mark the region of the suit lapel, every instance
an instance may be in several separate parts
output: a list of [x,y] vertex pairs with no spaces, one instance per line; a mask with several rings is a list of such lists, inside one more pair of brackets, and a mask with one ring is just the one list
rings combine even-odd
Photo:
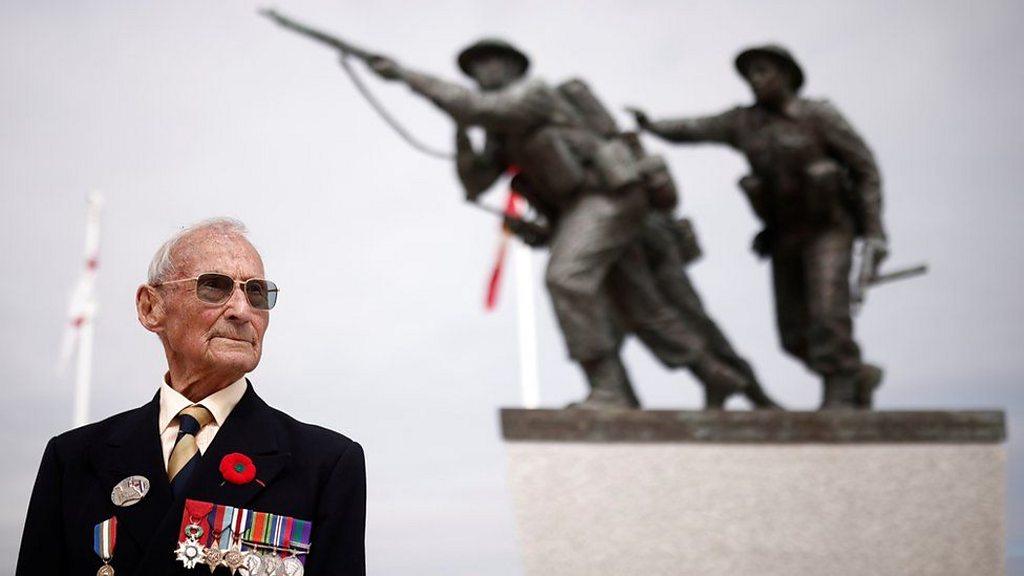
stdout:
[[[273,418],[272,410],[256,394],[250,383],[245,393],[215,437],[201,459],[192,484],[186,492],[190,498],[238,507],[243,507],[262,490],[271,483],[290,461],[291,454],[283,450],[280,439],[281,434],[277,420]],[[226,482],[219,469],[222,459],[230,453],[240,453],[252,458],[256,471],[256,479],[242,486]]]
[[[218,468],[223,455],[238,451],[251,457],[256,467],[256,477],[268,486],[290,461],[290,453],[281,452],[279,442],[279,425],[272,416],[272,411],[257,395],[248,381],[247,390],[216,435],[201,459],[182,500],[173,500],[165,474],[163,479],[167,500],[164,510],[168,512],[158,519],[141,562],[135,574],[144,575],[160,573],[160,567],[172,563],[174,545],[180,528],[184,498],[210,502],[218,504],[242,507],[265,487],[254,481],[241,486],[225,483]],[[162,466],[162,455],[159,462]]]
[[159,399],[157,395],[151,402],[132,412],[113,430],[104,443],[93,447],[92,462],[103,487],[112,491],[115,485],[127,477],[136,475],[145,477],[151,485],[147,495],[134,505],[117,508],[115,513],[120,527],[144,550],[152,538],[153,531],[160,523],[173,501],[163,462],[162,450],[158,430]]

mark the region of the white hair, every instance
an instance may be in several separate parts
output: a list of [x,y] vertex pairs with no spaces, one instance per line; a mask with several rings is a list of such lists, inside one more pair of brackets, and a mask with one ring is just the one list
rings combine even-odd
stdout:
[[211,231],[226,234],[233,234],[246,238],[247,228],[240,220],[228,217],[212,217],[185,227],[162,244],[155,254],[149,266],[147,284],[155,285],[167,280],[174,270],[175,263],[172,259],[172,252],[184,239],[199,232]]

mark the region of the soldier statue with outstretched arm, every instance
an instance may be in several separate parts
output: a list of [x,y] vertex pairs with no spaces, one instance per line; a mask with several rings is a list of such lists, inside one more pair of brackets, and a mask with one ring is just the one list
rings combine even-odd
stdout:
[[[478,91],[400,65],[392,59],[374,55],[366,62],[382,78],[400,81],[447,113],[457,123],[457,172],[471,202],[513,166],[517,172],[515,186],[550,222],[550,233],[543,239],[551,248],[545,279],[571,358],[582,366],[590,386],[590,395],[576,406],[591,408],[638,406],[619,354],[622,327],[637,335],[661,362],[671,367],[689,367],[706,388],[707,407],[720,408],[729,394],[760,389],[750,374],[731,366],[712,351],[700,331],[692,329],[662,293],[647,260],[641,238],[650,209],[640,162],[626,142],[590,125],[563,89],[526,76],[529,62],[525,54],[501,40],[484,40],[465,49],[458,58],[459,67],[477,83]],[[487,142],[481,151],[475,151],[465,131],[469,127],[483,127]],[[772,404],[762,393],[755,403]],[[515,226],[515,232],[530,235],[523,226]]]
[[875,270],[888,251],[882,219],[881,179],[874,157],[862,138],[829,102],[798,97],[805,75],[788,50],[771,44],[746,50],[736,58],[736,68],[752,88],[756,101],[753,105],[735,108],[714,116],[652,121],[640,110],[632,110],[641,129],[673,143],[715,142],[726,144],[746,154],[752,173],[739,182],[764,228],[754,239],[755,252],[772,260],[777,322],[783,348],[823,378],[824,392],[822,408],[871,408],[872,394],[882,380],[882,370],[862,361],[860,350],[853,337],[849,285],[854,239],[861,238]]

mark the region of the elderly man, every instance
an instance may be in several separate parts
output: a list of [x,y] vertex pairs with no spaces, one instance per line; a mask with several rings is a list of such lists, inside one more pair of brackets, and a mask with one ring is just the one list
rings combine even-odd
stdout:
[[[217,533],[219,527],[190,516],[195,501],[230,507],[275,515],[285,536],[271,544],[285,550],[295,542],[309,541],[304,570],[307,575],[364,575],[365,467],[361,445],[339,434],[298,421],[265,404],[245,376],[260,363],[263,337],[278,293],[275,284],[264,279],[263,262],[238,221],[215,218],[195,225],[170,238],[158,251],[150,267],[148,282],[138,288],[136,300],[139,322],[161,339],[169,367],[154,399],[142,406],[53,438],[45,451],[30,502],[16,574],[137,575],[196,573],[182,566],[205,564],[212,571],[220,564],[233,571],[228,554],[213,549],[196,558],[179,543],[179,533],[195,535],[184,523],[191,522]],[[221,532],[231,548],[257,536],[239,529],[244,519],[225,523]],[[266,553],[245,555],[253,562],[273,563],[274,549]],[[309,539],[294,528],[309,520]],[[302,573],[301,564],[291,560],[291,574]]]

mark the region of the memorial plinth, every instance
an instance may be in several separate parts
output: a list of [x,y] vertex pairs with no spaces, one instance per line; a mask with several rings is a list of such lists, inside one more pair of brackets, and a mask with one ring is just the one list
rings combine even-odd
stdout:
[[523,562],[528,575],[820,575],[1000,575],[1004,573],[1005,428],[1003,412],[744,412],[528,410],[505,409],[500,412]]

